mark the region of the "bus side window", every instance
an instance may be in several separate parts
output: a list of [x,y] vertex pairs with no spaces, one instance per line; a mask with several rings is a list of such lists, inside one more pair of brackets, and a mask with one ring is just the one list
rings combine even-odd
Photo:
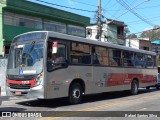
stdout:
[[98,58],[98,56],[95,50],[95,47],[92,48],[93,58],[93,64],[100,64]]
[[71,63],[76,64],[91,64],[91,57],[90,50],[90,46],[86,44],[76,42],[72,42],[71,45],[71,52],[70,53]]
[[135,65],[134,63],[135,67],[142,68],[144,67],[144,58],[142,53],[135,53],[135,60],[134,61]]
[[92,49],[92,54],[93,58],[92,56],[93,60],[93,64],[98,65],[105,65],[105,66],[109,64],[108,55],[108,51],[106,50],[109,50],[104,47],[97,46],[93,46]]
[[109,48],[108,51],[109,49],[109,65],[112,66],[122,66],[121,57],[121,50],[117,49],[113,49]]
[[123,51],[123,65],[126,67],[134,67],[134,61],[135,61],[133,57],[134,57],[134,53],[127,51]]
[[145,55],[145,67],[148,68],[153,68],[154,67],[153,56],[149,55]]

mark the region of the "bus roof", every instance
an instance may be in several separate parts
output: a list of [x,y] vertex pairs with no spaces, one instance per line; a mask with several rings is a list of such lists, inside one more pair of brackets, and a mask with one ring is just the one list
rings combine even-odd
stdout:
[[29,32],[21,34],[15,37],[15,38],[20,36],[23,35],[35,32],[37,33],[39,32],[43,33],[41,32],[45,32],[47,33],[49,37],[54,37],[62,39],[74,41],[86,43],[96,45],[108,47],[113,48],[124,50],[130,51],[143,53],[146,54],[151,54],[156,55],[156,53],[151,51],[142,50],[128,47],[120,45],[118,45],[110,43],[98,41],[89,39],[76,36],[70,35],[65,34],[51,31],[31,31],[33,32]]

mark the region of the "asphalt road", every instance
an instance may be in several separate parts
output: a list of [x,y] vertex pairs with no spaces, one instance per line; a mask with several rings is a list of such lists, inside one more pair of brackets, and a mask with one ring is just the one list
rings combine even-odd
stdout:
[[[32,119],[46,120],[61,119],[74,119],[72,120],[79,119],[95,120],[98,119],[128,119],[128,118],[132,120],[138,119],[142,120],[142,119],[146,120],[147,119],[151,120],[160,119],[160,90],[152,89],[148,90],[144,89],[141,89],[138,95],[132,95],[131,96],[129,92],[112,92],[100,94],[90,95],[85,96],[82,103],[77,105],[70,105],[65,98],[58,99],[44,100],[31,99],[11,98],[7,101],[3,101],[2,105],[0,107],[0,111],[2,112],[14,111],[14,113],[10,113],[14,116],[11,118],[5,117],[6,113],[3,113],[3,118],[1,117],[0,119],[8,120],[9,119],[16,120],[27,119],[25,120]],[[30,118],[27,117],[32,117]]]

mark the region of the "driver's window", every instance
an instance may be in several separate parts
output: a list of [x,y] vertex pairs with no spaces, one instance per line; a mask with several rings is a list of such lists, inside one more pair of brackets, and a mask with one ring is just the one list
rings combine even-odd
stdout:
[[[56,67],[61,63],[65,63],[66,59],[66,45],[62,43],[55,41],[49,41],[48,44],[48,48],[47,53],[48,51],[47,58],[49,65],[49,67],[48,65],[49,69],[54,69],[54,67]],[[52,52],[54,51],[53,48],[54,50],[53,44],[54,46],[54,42],[57,42],[56,45],[57,43],[56,50],[57,48],[56,52]]]
[[61,63],[65,62],[66,50],[65,51],[66,47],[64,44],[59,44],[58,46],[57,53],[52,53],[52,59],[53,63]]

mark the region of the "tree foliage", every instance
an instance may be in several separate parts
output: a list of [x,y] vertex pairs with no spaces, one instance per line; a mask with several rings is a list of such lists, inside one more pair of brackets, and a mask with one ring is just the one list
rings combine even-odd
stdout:
[[124,35],[127,39],[127,37],[130,33],[130,32],[129,28],[125,27],[124,30]]
[[144,31],[140,34],[140,37],[145,38],[150,38],[148,39],[153,40],[160,39],[160,26],[154,26],[154,28],[150,30]]
[[128,38],[137,38],[137,35],[135,34],[131,34],[126,37]]

